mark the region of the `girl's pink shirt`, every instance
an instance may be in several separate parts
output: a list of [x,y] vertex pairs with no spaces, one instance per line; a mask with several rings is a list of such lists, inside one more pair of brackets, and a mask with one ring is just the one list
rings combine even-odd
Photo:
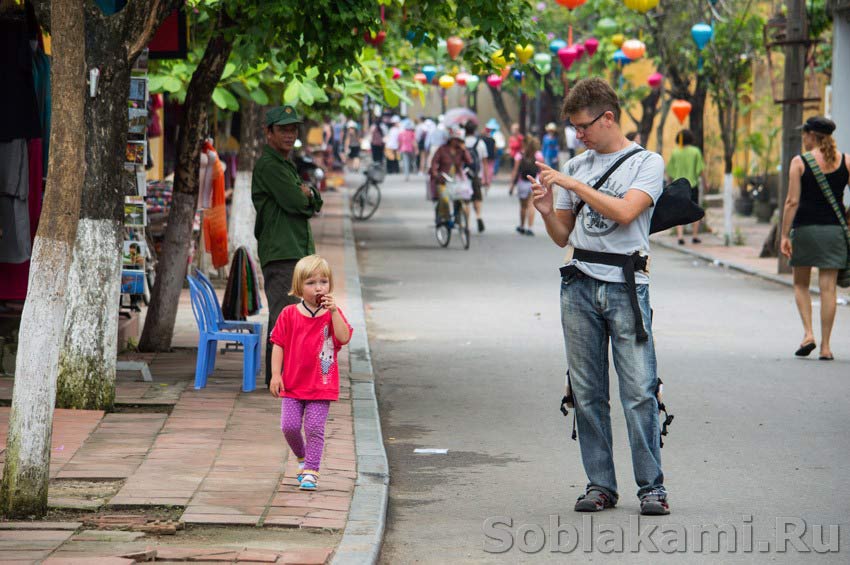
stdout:
[[[284,358],[282,375],[283,385],[282,396],[302,400],[339,400],[339,375],[337,355],[342,346],[334,334],[330,311],[312,318],[299,313],[297,305],[289,305],[280,313],[270,338],[272,343],[283,348]],[[352,329],[340,309],[339,313],[351,333]]]
[[399,135],[399,150],[404,153],[414,153],[416,149],[415,130],[403,130]]

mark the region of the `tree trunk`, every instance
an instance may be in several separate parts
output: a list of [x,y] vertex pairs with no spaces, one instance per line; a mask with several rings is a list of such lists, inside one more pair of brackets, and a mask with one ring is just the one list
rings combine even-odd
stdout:
[[689,117],[690,121],[690,129],[694,135],[694,145],[698,147],[704,154],[704,111],[707,92],[707,81],[701,73],[697,79],[694,91],[689,100],[693,106]]
[[510,132],[510,127],[513,121],[510,116],[505,105],[501,90],[488,84],[487,86],[490,91],[494,104],[494,106],[498,114],[500,119],[505,126],[506,130]]
[[659,123],[656,132],[656,153],[663,154],[664,138],[664,130],[672,102],[671,97],[667,97],[662,100]]
[[251,196],[251,180],[253,167],[260,155],[265,141],[264,108],[251,101],[245,101],[241,109],[240,132],[240,148],[237,160],[238,167],[235,182],[229,229],[229,249],[234,251],[240,247],[245,247],[256,261],[258,257],[257,250],[257,243],[254,233],[256,215]]
[[57,406],[63,408],[111,410],[114,401],[118,311],[120,287],[124,187],[123,148],[127,140],[128,119],[127,100],[130,87],[130,63],[117,27],[119,19],[91,12],[87,19],[86,68],[101,68],[97,97],[85,97],[86,135],[85,158],[88,165],[72,266],[68,279],[69,296],[65,319],[64,347],[60,353]]
[[6,518],[15,519],[46,515],[51,439],[59,353],[66,305],[64,281],[70,269],[84,179],[87,167],[84,149],[87,143],[84,111],[85,73],[85,53],[80,47],[85,44],[84,0],[53,0],[51,9],[53,58],[52,73],[52,111],[54,118],[50,135],[49,174],[42,213],[31,259],[30,283],[21,321],[19,345],[0,499],[0,510]]
[[[213,91],[220,79],[232,48],[233,42],[220,33],[215,33],[208,43],[203,56],[188,86],[180,128],[177,147],[178,156],[172,202],[163,244],[156,271],[156,281],[139,346],[140,351],[168,351],[171,345],[179,300],[187,267],[188,255],[199,188],[199,162],[202,128]],[[220,13],[216,26],[221,30],[224,15]]]
[[638,130],[645,145],[647,143],[652,130],[662,92],[662,88],[654,88],[650,94],[641,101],[643,111],[641,119],[638,126]]

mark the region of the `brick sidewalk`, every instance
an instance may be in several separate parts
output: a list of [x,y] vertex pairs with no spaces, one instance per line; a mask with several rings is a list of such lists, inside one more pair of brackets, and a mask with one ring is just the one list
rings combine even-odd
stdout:
[[[356,466],[347,351],[340,353],[341,400],[331,406],[318,492],[299,492],[295,479],[296,465],[280,432],[280,401],[270,397],[262,384],[252,393],[241,393],[242,354],[220,354],[206,389],[194,390],[195,351],[179,349],[167,354],[133,354],[125,357],[149,362],[154,383],[138,382],[138,374],[120,373],[117,383],[116,400],[117,412],[105,415],[98,411],[59,410],[55,411],[51,475],[52,480],[117,481],[117,490],[101,502],[89,500],[89,508],[100,511],[98,524],[127,529],[143,523],[146,508],[154,518],[163,507],[180,512],[180,525],[199,525],[273,527],[331,533],[344,529],[356,479]],[[281,545],[279,550],[263,547],[155,547],[139,532],[81,531],[82,523],[0,523],[0,562],[30,562],[51,556],[45,563],[59,563],[61,559],[78,559],[80,563],[131,562],[138,560],[174,560],[250,562],[324,563],[330,556],[339,537],[328,538],[328,547]],[[335,293],[342,308],[346,309],[345,268],[342,199],[340,193],[327,193],[324,213],[312,223],[317,249],[333,265]],[[182,292],[173,345],[178,348],[197,347],[197,333],[186,290]],[[0,408],[0,438],[5,446],[9,408]],[[0,398],[11,398],[12,379],[0,379]],[[51,498],[51,505],[80,508],[72,500]],[[266,322],[266,311],[255,319]]]

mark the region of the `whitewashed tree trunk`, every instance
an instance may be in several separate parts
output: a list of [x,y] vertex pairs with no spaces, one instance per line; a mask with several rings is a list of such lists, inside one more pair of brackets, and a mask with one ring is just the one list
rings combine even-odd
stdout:
[[68,279],[69,296],[65,319],[64,346],[60,355],[59,367],[60,375],[57,390],[57,405],[66,408],[111,410],[115,394],[115,372],[117,353],[117,329],[121,266],[120,249],[122,239],[120,226],[109,220],[80,219],[74,250],[74,257]]
[[230,224],[228,231],[230,238],[228,249],[234,251],[240,247],[246,247],[256,264],[258,258],[257,241],[254,235],[254,230],[256,218],[256,212],[253,205],[251,194],[251,185],[252,171],[239,170],[237,173],[232,202]]
[[19,333],[19,344],[0,499],[0,509],[6,518],[42,516],[46,513],[52,428],[58,361],[66,302],[66,280],[72,260],[72,245],[76,234],[83,183],[87,165],[84,156],[86,133],[84,121],[85,56],[84,0],[54,0],[51,5],[52,39],[54,58],[52,69],[52,112],[55,117],[51,132],[48,182],[42,214],[31,259],[30,280]]

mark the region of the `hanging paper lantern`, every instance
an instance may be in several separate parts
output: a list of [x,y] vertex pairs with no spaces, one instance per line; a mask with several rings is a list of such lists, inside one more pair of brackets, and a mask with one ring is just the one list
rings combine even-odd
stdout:
[[437,51],[439,56],[443,56],[443,55],[447,54],[447,41],[444,39],[439,39],[437,45]]
[[503,54],[503,50],[501,49],[496,50],[491,56],[491,60],[496,67],[500,69],[504,67],[508,64],[506,59]]
[[573,47],[575,48],[578,54],[577,59],[581,59],[581,58],[584,54],[586,50],[585,45],[582,43],[575,43]]
[[587,53],[589,57],[593,57],[597,50],[599,45],[599,41],[596,38],[592,37],[585,40],[584,45]]
[[402,72],[399,68],[393,67],[393,71],[392,76],[393,80],[397,80],[398,79],[402,76]]
[[565,71],[568,71],[578,56],[578,53],[575,47],[566,47],[559,50],[557,54],[562,65]]
[[684,125],[684,121],[689,115],[691,111],[692,107],[691,103],[685,100],[678,99],[674,101],[671,105],[671,109],[681,124]]
[[499,88],[503,80],[500,76],[495,74],[491,74],[486,78],[488,85],[494,88]]
[[607,17],[603,17],[597,22],[596,29],[600,35],[612,35],[618,30],[619,26],[615,20],[611,18]]
[[712,26],[704,23],[697,23],[691,29],[691,35],[699,50],[702,50],[713,37],[713,30]]
[[430,83],[436,75],[437,71],[436,67],[432,65],[427,65],[422,68],[422,72],[426,78],[428,83]]
[[503,80],[507,78],[511,71],[511,67],[509,66],[505,66],[501,71],[500,75]]
[[414,80],[424,85],[428,83],[429,81],[428,77],[423,73],[419,72],[414,75]]
[[537,10],[542,12],[543,11],[547,8],[547,4],[545,2],[541,1],[542,2],[538,2],[536,6]]
[[472,92],[476,91],[480,81],[480,78],[476,75],[469,75],[466,80],[467,91]]
[[587,0],[556,0],[557,3],[568,8],[570,11],[584,4]]
[[446,42],[446,48],[449,56],[453,61],[457,58],[464,46],[464,42],[461,38],[454,36],[448,38]]
[[637,11],[643,14],[654,8],[659,4],[659,0],[624,0],[624,3],[627,8]]
[[515,53],[521,64],[526,64],[532,57],[534,53],[534,48],[530,43],[524,46],[517,44],[515,47]]
[[377,32],[373,32],[367,29],[364,33],[364,40],[368,43],[374,46],[379,47],[385,41],[386,37],[386,32],[382,30]]
[[619,65],[624,65],[628,64],[632,62],[630,58],[621,50],[617,50],[612,56],[612,60]]
[[455,79],[449,75],[445,74],[447,75],[442,75],[439,79],[439,86],[444,89],[448,89],[452,87],[455,83]]
[[559,39],[554,39],[549,43],[549,48],[552,54],[556,54],[561,49],[568,46],[565,40]]
[[522,80],[525,75],[525,73],[521,71],[517,70],[514,70],[512,75],[515,80],[520,81]]
[[619,48],[622,46],[625,40],[625,36],[621,33],[617,33],[612,36],[611,39],[612,44]]
[[652,88],[657,88],[661,86],[663,82],[663,76],[660,72],[655,72],[648,77],[647,81],[648,85]]
[[547,53],[536,53],[533,58],[533,63],[538,72],[542,74],[547,74],[551,69],[551,63],[552,57]]
[[632,61],[638,60],[645,54],[646,48],[645,44],[641,41],[637,39],[631,39],[624,42],[621,47],[622,52]]
[[460,86],[466,86],[469,75],[464,72],[460,72],[456,74],[455,78],[455,82]]

